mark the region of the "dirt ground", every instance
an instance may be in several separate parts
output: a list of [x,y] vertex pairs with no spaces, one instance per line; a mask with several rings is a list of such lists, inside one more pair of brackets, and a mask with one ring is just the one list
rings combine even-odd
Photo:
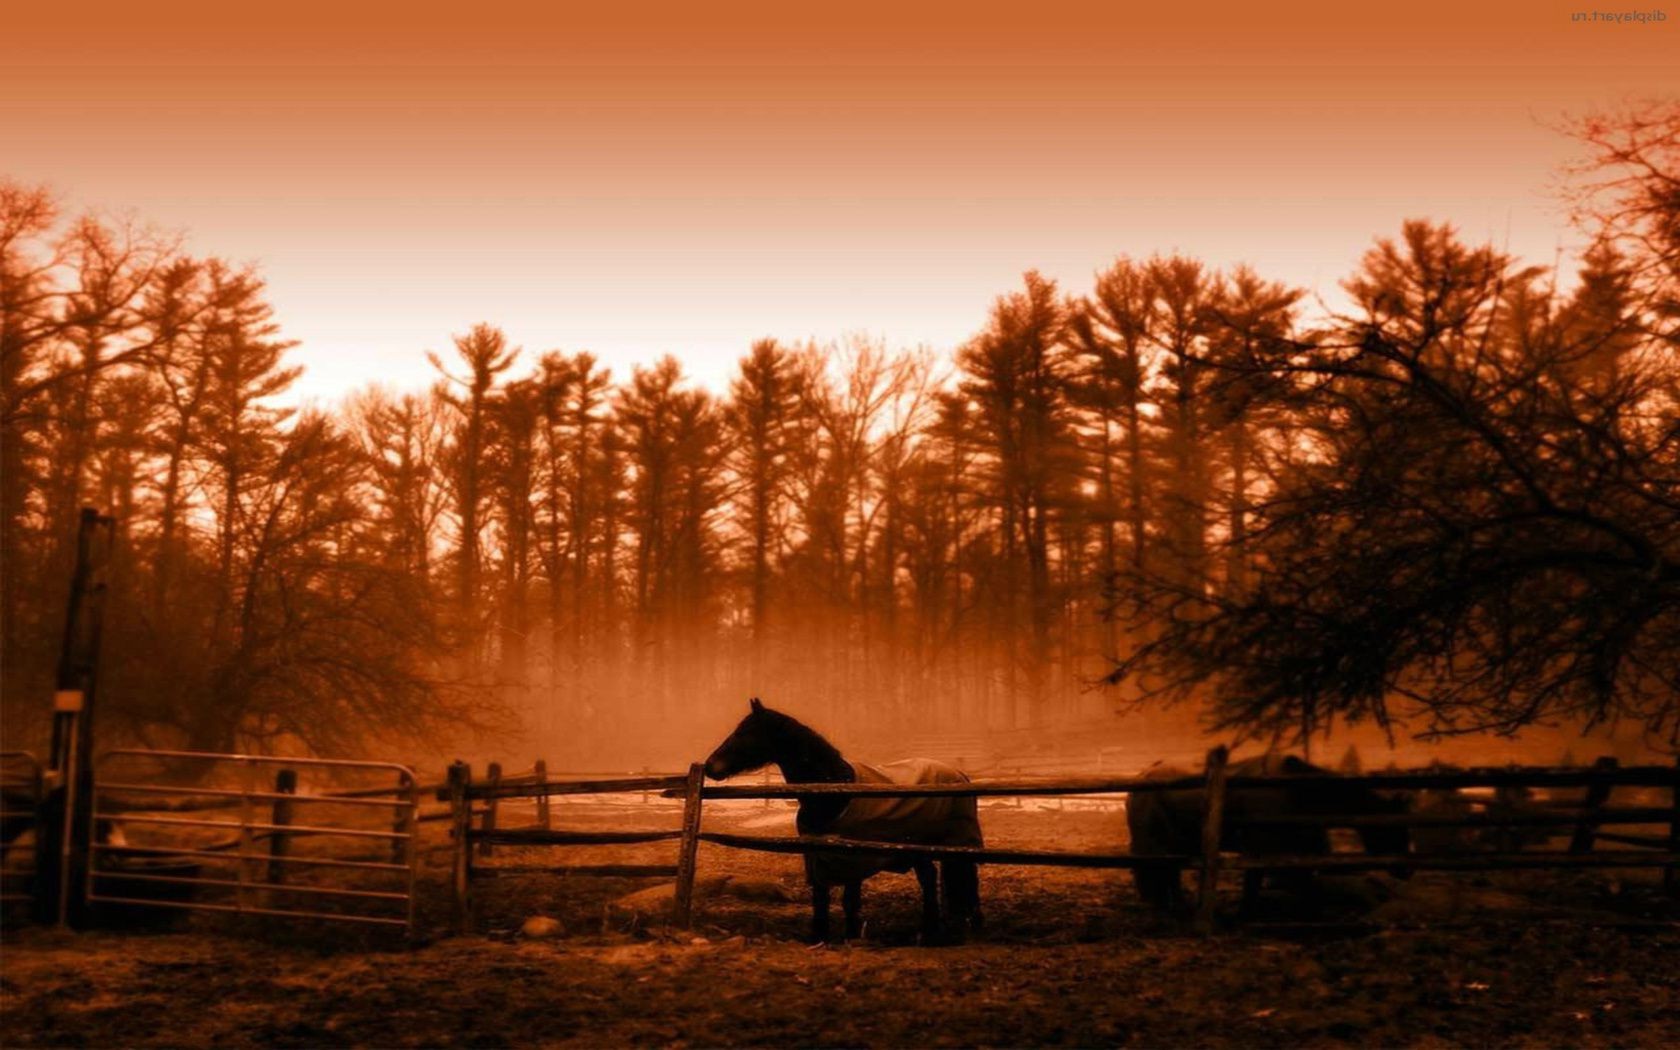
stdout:
[[[1680,1046],[1680,912],[1650,876],[1629,871],[1491,876],[1422,873],[1404,882],[1381,876],[1324,880],[1309,899],[1269,893],[1259,923],[1235,928],[1236,884],[1225,887],[1223,930],[1206,939],[1144,909],[1123,874],[1058,869],[983,868],[987,933],[960,946],[919,946],[914,877],[883,874],[866,886],[862,941],[813,949],[802,943],[809,916],[797,859],[703,847],[695,928],[680,932],[666,927],[650,880],[512,876],[478,883],[475,935],[449,935],[444,846],[433,840],[420,889],[420,939],[356,927],[192,914],[152,929],[78,934],[9,926],[0,953],[0,1044],[7,1046],[454,1046],[615,1045]],[[982,816],[990,843],[1075,849],[1124,843],[1118,810],[988,805]],[[485,865],[669,861],[670,845],[559,850],[500,850]],[[639,808],[575,805],[556,812],[561,827],[670,826],[675,811],[657,804]],[[751,804],[712,807],[707,825],[774,833],[792,822],[787,809]],[[558,920],[558,936],[530,938],[520,930],[534,915]]]

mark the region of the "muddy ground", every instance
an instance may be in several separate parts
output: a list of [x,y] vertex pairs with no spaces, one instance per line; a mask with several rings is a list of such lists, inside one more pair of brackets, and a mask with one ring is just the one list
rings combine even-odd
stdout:
[[[1310,899],[1268,894],[1260,924],[1235,929],[1236,884],[1225,887],[1223,931],[1205,939],[1143,909],[1124,875],[1063,869],[984,868],[987,933],[961,946],[918,945],[915,879],[885,874],[867,884],[863,940],[813,949],[802,943],[809,916],[797,859],[703,847],[695,929],[669,930],[649,880],[514,876],[480,883],[474,935],[450,935],[444,846],[433,838],[420,888],[422,937],[307,922],[191,915],[147,929],[79,934],[8,925],[0,958],[0,1045],[30,1046],[1033,1045],[1240,1046],[1680,1046],[1680,913],[1651,876],[1636,873],[1378,876],[1327,880]],[[1078,849],[1124,843],[1118,809],[1040,808],[986,807],[982,820],[993,844]],[[565,850],[499,850],[485,865],[669,861],[672,845]],[[675,811],[657,803],[645,807],[567,806],[556,813],[562,827],[670,826]],[[775,832],[791,823],[786,808],[751,804],[712,807],[707,826]],[[531,939],[520,930],[533,915],[558,920],[557,936]]]

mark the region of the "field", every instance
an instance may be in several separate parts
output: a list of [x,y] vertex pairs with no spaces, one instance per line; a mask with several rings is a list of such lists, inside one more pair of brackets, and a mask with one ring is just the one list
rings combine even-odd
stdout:
[[[0,974],[0,1043],[23,1046],[848,1045],[1407,1045],[1618,1046],[1680,1045],[1680,912],[1649,876],[1630,873],[1378,876],[1325,880],[1310,902],[1269,894],[1260,924],[1202,939],[1143,909],[1124,874],[1046,869],[984,868],[987,934],[961,946],[919,946],[914,878],[883,874],[865,888],[863,941],[814,949],[802,943],[809,912],[796,859],[702,847],[695,928],[672,932],[660,921],[660,891],[645,880],[518,876],[477,883],[477,934],[450,936],[444,849],[433,824],[421,892],[424,934],[415,945],[384,932],[195,915],[156,929],[78,934],[26,927],[7,930]],[[1077,849],[1124,843],[1124,817],[1115,807],[993,804],[981,811],[990,843]],[[621,807],[582,803],[557,808],[557,825],[571,827],[671,826],[675,808],[657,803]],[[501,849],[486,864],[668,861],[671,844],[559,851]],[[791,823],[787,807],[742,803],[708,806],[707,826],[772,832]],[[533,915],[558,919],[558,935],[532,939],[520,930]],[[1224,910],[1235,913],[1235,883]]]

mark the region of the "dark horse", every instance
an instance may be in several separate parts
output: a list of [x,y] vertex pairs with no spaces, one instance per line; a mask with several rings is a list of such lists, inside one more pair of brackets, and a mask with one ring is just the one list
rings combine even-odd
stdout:
[[[1231,787],[1227,792],[1221,849],[1253,856],[1317,856],[1331,853],[1328,832],[1324,826],[1250,826],[1245,822],[1290,816],[1391,814],[1404,812],[1409,805],[1405,798],[1385,796],[1361,785],[1351,783],[1298,757],[1269,754],[1233,763],[1228,770],[1230,777],[1314,776],[1314,783],[1272,787]],[[1206,793],[1200,786],[1181,789],[1133,792],[1128,798],[1127,815],[1133,855],[1199,855]],[[1176,864],[1138,866],[1133,873],[1140,895],[1156,907],[1169,911],[1183,905],[1180,872]],[[1377,856],[1403,855],[1409,852],[1409,832],[1405,826],[1368,826],[1357,829],[1367,853]],[[1246,870],[1242,908],[1251,910],[1261,888],[1264,871]],[[1159,768],[1146,775],[1150,779],[1178,779],[1192,775],[1179,769]],[[1290,871],[1286,880],[1292,889],[1303,889],[1311,882],[1308,873]],[[1397,866],[1392,873],[1402,877],[1408,873]]]
[[[919,759],[879,766],[848,762],[822,735],[789,716],[765,707],[754,697],[749,713],[708,758],[704,772],[713,779],[723,779],[774,763],[788,783],[967,783],[968,777],[950,765]],[[800,798],[796,826],[801,835],[837,835],[855,839],[935,845],[980,846],[982,842],[974,796],[956,796],[892,798],[819,796]],[[828,939],[830,890],[841,885],[846,938],[860,936],[861,883],[877,871],[915,871],[922,893],[924,938],[929,940],[941,931],[937,874],[934,860],[905,860],[883,855],[805,854],[806,875],[811,888],[813,942]],[[956,934],[980,928],[978,869],[975,861],[948,858],[941,862],[947,909]]]

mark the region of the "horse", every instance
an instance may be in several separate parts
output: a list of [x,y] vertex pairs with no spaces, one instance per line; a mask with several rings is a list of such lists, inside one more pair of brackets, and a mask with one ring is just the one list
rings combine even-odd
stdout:
[[[1519,852],[1532,845],[1544,845],[1555,836],[1570,834],[1566,828],[1523,825],[1521,821],[1537,814],[1551,812],[1529,786],[1518,784],[1496,785],[1490,797],[1478,795],[1474,797],[1457,788],[1429,788],[1416,793],[1413,812],[1433,817],[1467,817],[1480,814],[1494,823],[1480,827],[1431,826],[1415,829],[1412,841],[1421,853],[1466,854],[1480,852]],[[1432,773],[1462,773],[1462,767],[1434,760],[1428,768]]]
[[[704,774],[717,781],[775,764],[788,783],[960,784],[970,779],[954,766],[926,759],[912,759],[878,766],[849,761],[814,729],[752,698],[748,714],[706,760]],[[804,854],[806,875],[811,891],[813,944],[828,941],[831,888],[841,885],[846,939],[861,936],[861,887],[864,880],[881,871],[915,871],[922,893],[922,939],[929,942],[940,934],[939,884],[942,875],[945,901],[955,936],[982,928],[977,862],[954,858],[941,861],[937,872],[933,860],[816,852]],[[857,839],[937,846],[982,846],[983,842],[974,796],[902,797],[859,797],[816,795],[800,798],[795,827],[801,835],[837,835]]]
[[[1319,814],[1395,814],[1407,811],[1407,798],[1384,796],[1294,756],[1268,754],[1232,763],[1227,772],[1233,778],[1284,775],[1323,776],[1323,782],[1272,787],[1232,787],[1226,792],[1224,826],[1220,848],[1252,856],[1317,856],[1331,853],[1328,831],[1324,826],[1300,825],[1251,826],[1246,822],[1270,818]],[[1127,817],[1133,855],[1196,855],[1200,853],[1206,790],[1199,787],[1133,792],[1128,798]],[[1183,902],[1179,867],[1172,864],[1145,864],[1132,869],[1140,896],[1160,910],[1178,910]],[[1410,837],[1405,826],[1366,826],[1358,829],[1365,851],[1377,857],[1409,853]],[[1265,873],[1252,868],[1245,871],[1242,907],[1246,913],[1256,903]],[[1193,775],[1183,770],[1165,767],[1149,771],[1145,779],[1173,780]],[[1290,873],[1289,885],[1298,890],[1310,885],[1310,873]],[[1410,873],[1398,866],[1391,871],[1400,878]]]

